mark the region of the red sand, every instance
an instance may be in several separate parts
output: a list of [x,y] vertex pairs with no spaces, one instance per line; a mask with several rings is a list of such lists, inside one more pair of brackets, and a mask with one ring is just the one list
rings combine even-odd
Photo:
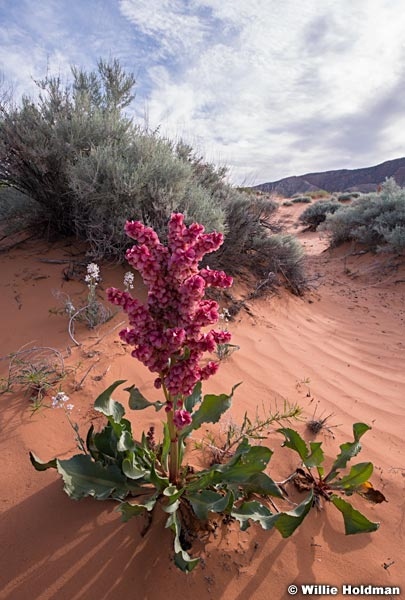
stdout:
[[[27,458],[30,449],[43,459],[75,453],[74,437],[62,411],[43,408],[32,414],[30,401],[22,391],[0,395],[2,426],[1,449],[1,547],[0,598],[9,600],[152,599],[188,598],[238,600],[276,600],[287,597],[288,584],[303,584],[405,586],[404,541],[405,530],[404,369],[405,347],[405,268],[392,269],[392,256],[350,255],[351,247],[325,252],[326,242],[319,234],[297,232],[307,249],[312,289],[301,299],[285,293],[250,303],[251,315],[242,312],[230,328],[240,350],[221,366],[220,373],[206,384],[205,391],[228,392],[236,381],[244,381],[235,394],[231,415],[234,422],[240,422],[246,410],[253,417],[257,407],[282,405],[283,399],[301,404],[305,418],[331,416],[328,420],[335,438],[325,429],[315,439],[323,441],[327,460],[333,460],[340,444],[352,438],[352,423],[363,420],[373,427],[363,438],[363,450],[356,462],[374,461],[373,485],[384,493],[389,502],[374,506],[357,497],[352,501],[368,518],[382,522],[378,532],[345,537],[341,515],[330,505],[320,512],[312,511],[298,531],[286,541],[276,532],[264,532],[256,525],[241,533],[236,525],[216,531],[201,549],[204,560],[190,575],[184,575],[171,563],[172,539],[158,513],[148,534],[141,538],[142,519],[122,524],[113,502],[72,501],[63,493],[62,483],[55,471],[35,472]],[[59,348],[72,371],[61,385],[74,404],[73,418],[80,424],[83,436],[94,414],[90,408],[97,394],[117,379],[126,379],[154,400],[160,395],[152,386],[153,376],[131,357],[112,329],[126,318],[120,313],[95,331],[76,329],[81,346],[76,348],[67,334],[67,316],[49,314],[49,309],[59,306],[51,290],[63,290],[76,302],[87,294],[82,281],[65,281],[61,273],[66,265],[39,262],[39,258],[62,259],[79,250],[68,244],[50,246],[44,242],[30,241],[1,255],[0,327],[2,332],[2,357],[26,344]],[[276,478],[290,474],[298,465],[294,452],[280,449],[281,437],[270,431],[267,444],[275,451],[269,471]],[[136,433],[154,423],[159,431],[161,416],[151,409],[131,416]],[[123,267],[102,266],[103,285],[121,286]],[[279,208],[291,230],[302,207]],[[294,424],[307,440],[312,438],[303,422]],[[0,375],[6,376],[8,360],[0,361]],[[120,389],[115,396],[125,404],[128,395]],[[82,389],[74,390],[84,377]]]

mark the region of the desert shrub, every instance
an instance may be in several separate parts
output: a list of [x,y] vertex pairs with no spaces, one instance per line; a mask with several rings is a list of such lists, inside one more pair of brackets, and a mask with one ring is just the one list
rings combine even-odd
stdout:
[[100,60],[96,71],[88,73],[72,68],[72,82],[65,87],[59,78],[48,78],[37,83],[41,91],[37,103],[24,96],[20,107],[0,102],[0,177],[4,182],[31,197],[44,209],[49,229],[65,235],[74,235],[88,241],[93,258],[109,257],[122,259],[123,251],[128,245],[122,233],[126,218],[139,219],[163,233],[172,210],[183,210],[188,222],[195,220],[202,221],[208,230],[223,229],[224,212],[220,202],[233,193],[224,179],[226,170],[208,164],[191,153],[191,149],[183,144],[176,145],[153,132],[143,130],[126,116],[124,110],[133,99],[134,75],[125,73],[117,60],[107,62]]
[[241,195],[233,197],[225,206],[225,240],[223,246],[209,260],[209,265],[213,264],[217,268],[223,268],[233,275],[237,275],[247,269],[259,279],[267,278],[270,272],[280,276],[280,280],[287,281],[294,292],[299,293],[302,289],[305,281],[303,259],[303,250],[297,239],[291,235],[271,233],[268,227],[268,221],[271,215],[276,211],[278,206],[275,202],[261,198],[251,199]]
[[303,213],[300,215],[299,219],[303,224],[308,226],[311,230],[315,231],[320,224],[325,221],[327,214],[333,213],[340,209],[341,205],[334,200],[329,200],[327,201],[320,201],[315,203],[309,207],[305,209]]
[[291,200],[292,203],[311,203],[312,201],[311,197],[307,196],[300,196],[296,197],[293,197]]
[[293,202],[289,200],[287,200],[283,202],[282,205],[283,206],[292,206],[293,204]]
[[381,193],[374,193],[363,196],[355,201],[349,206],[343,207],[333,215],[328,216],[325,223],[325,228],[330,232],[332,246],[348,241],[353,241],[361,243],[373,250],[379,250],[384,249],[396,252],[403,252],[405,245],[405,190],[397,185],[393,179],[387,179],[383,185]]
[[356,192],[351,192],[349,193],[338,194],[337,199],[339,202],[351,201],[351,200],[359,198],[361,195],[360,193]]

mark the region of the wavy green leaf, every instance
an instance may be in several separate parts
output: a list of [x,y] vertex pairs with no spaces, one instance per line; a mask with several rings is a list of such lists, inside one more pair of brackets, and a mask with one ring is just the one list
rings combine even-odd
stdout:
[[304,465],[309,468],[315,467],[319,467],[323,463],[324,459],[324,454],[322,448],[321,449],[322,443],[320,442],[314,442],[310,441],[310,448],[311,452],[305,460]]
[[298,453],[304,465],[309,468],[318,467],[321,465],[324,459],[324,454],[321,447],[323,443],[319,442],[310,442],[310,451],[305,442],[298,432],[290,428],[282,428],[277,430],[285,436],[285,442],[281,445],[291,449]]
[[355,509],[353,507],[350,503],[337,496],[332,496],[331,501],[343,515],[346,535],[376,531],[379,527],[379,523],[370,521],[361,513]]
[[154,465],[152,463],[151,467],[150,476],[150,480],[153,485],[155,485],[156,488],[160,493],[164,491],[164,489],[170,486],[169,478],[165,477],[161,477],[158,473],[157,475]]
[[72,498],[76,500],[87,496],[92,496],[98,500],[104,500],[113,495],[116,497],[125,497],[129,491],[127,486],[125,477],[119,468],[115,465],[104,466],[92,460],[89,455],[82,454],[73,456],[73,457],[67,460],[57,460],[57,469],[64,481],[64,488],[67,494]]
[[142,504],[131,504],[127,502],[122,503],[117,509],[118,512],[121,512],[121,517],[123,522],[127,522],[133,517],[142,514],[146,511],[152,511],[156,503],[158,496],[159,495],[155,494]]
[[129,401],[129,408],[133,410],[141,410],[151,406],[155,407],[155,411],[159,411],[165,404],[159,401],[153,402],[148,401],[145,397],[136,386],[133,385],[123,390],[129,392],[130,396]]
[[285,440],[282,445],[283,447],[287,447],[297,452],[302,460],[304,462],[309,453],[305,442],[299,434],[298,432],[290,428],[281,428],[276,431],[281,433],[285,436]]
[[127,380],[117,380],[103,392],[97,398],[94,405],[94,409],[98,411],[103,413],[106,417],[111,417],[115,423],[120,423],[121,420],[125,413],[124,407],[118,402],[114,401],[111,397],[111,395],[118,386],[124,383]]
[[266,473],[260,472],[259,473],[252,475],[246,483],[247,484],[240,484],[245,492],[246,493],[255,493],[261,495],[268,495],[280,498],[284,498],[284,495],[281,490],[275,482],[266,474]]
[[209,512],[221,513],[227,508],[231,496],[231,492],[225,495],[209,490],[204,490],[191,494],[187,494],[187,498],[191,504],[195,514],[199,519],[204,521],[208,519]]
[[370,461],[366,463],[359,463],[353,466],[352,467],[348,475],[345,476],[338,480],[334,483],[330,484],[330,488],[334,489],[338,489],[350,491],[354,491],[361,485],[366,482],[367,482],[373,471],[373,465]]
[[198,429],[204,423],[214,423],[218,422],[224,412],[230,408],[234,391],[241,384],[239,383],[234,385],[229,395],[225,394],[217,395],[212,394],[203,396],[204,398],[198,410],[193,415],[191,424],[183,429],[181,435],[183,438],[190,434],[192,430]]
[[191,558],[187,552],[182,548],[180,540],[181,524],[177,512],[175,512],[169,516],[166,523],[166,528],[170,528],[174,534],[174,550],[175,552],[174,561],[177,567],[181,569],[184,572],[191,572],[198,563],[200,559],[198,558]]
[[360,439],[371,427],[363,423],[355,423],[353,426],[353,431],[354,441],[345,443],[340,446],[341,451],[332,466],[331,470],[324,480],[329,481],[335,478],[341,469],[345,468],[348,461],[359,453],[361,449]]
[[287,512],[279,513],[279,518],[275,523],[275,527],[281,534],[283,538],[289,537],[302,522],[311,509],[313,500],[313,492],[312,489],[307,498],[293,510]]
[[123,452],[134,449],[135,445],[132,435],[132,433],[126,430],[122,431],[121,435],[117,443],[117,450],[121,452]]
[[122,470],[125,475],[129,478],[135,480],[143,478],[147,474],[147,470],[139,462],[135,453],[133,452],[128,452],[127,456],[122,462]]
[[269,530],[273,528],[280,517],[282,513],[273,514],[267,507],[256,501],[248,501],[250,502],[245,502],[238,507],[234,507],[231,511],[231,516],[238,520],[242,531],[246,530],[250,525],[250,520],[258,522],[264,530]]

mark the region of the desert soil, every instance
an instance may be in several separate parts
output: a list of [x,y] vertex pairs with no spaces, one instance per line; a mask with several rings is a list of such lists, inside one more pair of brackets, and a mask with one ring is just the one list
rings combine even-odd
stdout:
[[[369,519],[382,524],[376,533],[345,537],[342,517],[332,505],[313,511],[289,540],[283,540],[276,531],[266,532],[255,526],[242,533],[235,524],[220,526],[194,549],[203,553],[202,563],[189,575],[182,574],[171,563],[172,539],[158,514],[147,534],[142,537],[143,519],[121,523],[113,502],[71,501],[63,491],[63,485],[55,471],[35,472],[28,459],[30,449],[44,460],[69,456],[76,451],[73,433],[62,410],[50,409],[50,392],[35,412],[26,390],[16,385],[13,392],[1,394],[1,453],[0,598],[6,600],[105,600],[115,598],[140,600],[186,598],[237,600],[276,600],[288,597],[287,588],[289,584],[402,586],[405,594],[405,445],[405,373],[405,269],[394,256],[362,254],[349,246],[330,251],[322,234],[304,232],[295,225],[301,206],[279,208],[285,225],[298,235],[306,247],[310,289],[302,298],[282,292],[249,303],[249,312],[242,311],[229,326],[239,350],[221,365],[219,374],[206,383],[205,391],[219,393],[230,390],[234,382],[244,382],[236,391],[230,417],[216,430],[219,437],[230,419],[239,424],[247,410],[250,416],[283,407],[284,402],[301,405],[304,419],[293,424],[307,440],[322,440],[328,464],[336,455],[341,444],[352,439],[352,423],[362,420],[373,428],[363,437],[363,449],[356,462],[373,461],[375,468],[371,483],[385,495],[387,502],[373,505],[356,496],[352,501]],[[52,348],[60,351],[68,373],[59,386],[69,395],[74,406],[72,417],[85,435],[90,422],[99,422],[91,406],[97,394],[118,378],[136,384],[146,396],[158,399],[151,374],[129,356],[129,350],[118,340],[117,331],[126,318],[118,311],[112,320],[92,331],[79,326],[74,333],[81,346],[76,346],[68,336],[66,315],[53,313],[61,304],[54,291],[67,293],[77,305],[86,298],[86,288],[83,279],[86,261],[75,242],[53,243],[30,240],[0,255],[1,274],[0,321],[2,340],[0,376],[8,378],[9,354],[23,348]],[[278,481],[298,467],[296,454],[282,447],[275,427],[267,432],[265,443],[274,450],[269,472]],[[161,416],[152,409],[130,416],[137,433],[153,424],[159,432]],[[123,267],[101,264],[103,281],[98,294],[110,285],[122,286]],[[316,437],[306,428],[306,420],[327,418],[326,425]],[[68,263],[42,261],[84,260],[74,272]],[[114,397],[125,404],[127,397],[121,386]],[[200,461],[199,453],[190,447],[191,460]],[[195,440],[203,439],[205,431],[195,433]],[[139,294],[145,293],[137,281]]]

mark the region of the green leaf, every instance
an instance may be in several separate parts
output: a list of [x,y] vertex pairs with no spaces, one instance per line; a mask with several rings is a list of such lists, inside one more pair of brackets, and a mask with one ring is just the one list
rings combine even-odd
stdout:
[[229,492],[226,496],[210,490],[204,490],[202,491],[187,495],[187,499],[189,500],[196,515],[199,519],[204,521],[208,519],[208,513],[211,512],[221,513],[226,509],[229,503],[231,492]]
[[293,510],[287,512],[279,513],[279,519],[275,523],[275,527],[281,534],[283,538],[289,537],[302,522],[312,507],[313,497],[313,492],[312,489],[307,498]]
[[304,465],[310,468],[320,466],[324,459],[324,454],[321,448],[322,444],[321,442],[310,442],[310,452],[308,449],[307,445],[298,432],[290,428],[282,428],[277,430],[285,436],[285,440],[282,445],[291,449],[298,453]]
[[146,511],[152,511],[156,503],[158,496],[159,495],[155,494],[142,504],[131,504],[127,502],[122,503],[117,509],[118,512],[121,512],[121,517],[123,522],[127,522],[133,517],[142,514]]
[[156,473],[156,471],[154,466],[152,463],[151,467],[150,478],[151,483],[153,484],[160,493],[164,491],[164,489],[170,486],[170,483],[168,478],[164,477],[162,477]]
[[371,427],[363,423],[355,423],[353,426],[353,431],[354,441],[345,443],[340,446],[341,451],[332,466],[331,470],[324,480],[327,482],[336,477],[340,469],[344,469],[346,466],[348,461],[359,453],[361,449],[360,439]]
[[111,417],[115,423],[120,423],[122,418],[125,413],[124,407],[119,403],[115,401],[111,398],[111,395],[117,387],[125,382],[125,380],[119,380],[115,382],[99,395],[94,404],[94,409],[98,411],[103,413],[106,417]]
[[124,430],[121,435],[118,441],[117,446],[117,450],[121,452],[124,452],[129,450],[133,450],[133,449],[135,445],[131,432]]
[[238,520],[242,531],[246,530],[250,525],[249,519],[259,523],[264,530],[269,530],[273,528],[280,517],[281,513],[273,514],[267,507],[256,501],[243,502],[239,507],[234,507],[231,511],[231,516]]
[[133,410],[141,410],[151,406],[155,407],[155,411],[159,411],[165,404],[159,401],[155,402],[151,402],[146,399],[143,395],[138,388],[133,385],[127,388],[124,388],[125,391],[129,392],[130,396],[129,401],[129,408]]
[[244,491],[248,493],[250,492],[255,493],[261,495],[268,495],[280,498],[285,498],[281,490],[278,486],[267,474],[263,472],[259,472],[259,473],[252,475],[249,479],[246,484],[242,484]]
[[184,408],[191,414],[193,410],[195,405],[201,402],[202,398],[202,382],[198,381],[195,386],[192,393],[184,400]]
[[92,457],[93,459],[98,460],[99,456],[99,452],[94,442],[94,425],[92,424],[89,429],[86,438],[86,446],[88,451]]
[[324,460],[324,454],[322,448],[321,449],[322,443],[320,442],[310,442],[310,446],[311,452],[304,462],[304,465],[309,468],[316,467],[320,466]]
[[73,457],[67,460],[57,460],[57,469],[64,481],[64,489],[69,496],[74,499],[78,499],[88,496],[92,496],[98,500],[104,500],[113,495],[116,497],[126,497],[128,490],[125,477],[116,465],[103,466],[99,463],[93,461],[89,455],[81,454]]
[[220,475],[214,478],[217,481],[244,483],[250,480],[253,475],[260,473],[265,469],[272,455],[272,452],[269,448],[260,446],[253,446],[245,453],[238,456],[238,460],[234,464],[228,463],[223,465],[217,466],[214,465],[213,469]]
[[272,451],[265,447],[257,446],[251,447],[246,437],[238,447],[233,457],[226,463],[221,465],[217,464],[212,466],[209,470],[201,471],[198,475],[197,479],[188,484],[188,490],[192,493],[205,488],[211,485],[215,485],[223,483],[235,483],[241,486],[249,483],[254,475],[262,472],[267,465],[272,455]]
[[57,468],[57,459],[55,458],[47,462],[44,462],[39,459],[34,453],[30,452],[29,453],[30,460],[32,464],[37,471],[44,471],[50,468]]
[[234,390],[241,384],[239,383],[232,387],[230,395],[225,394],[217,395],[212,394],[210,395],[205,395],[200,407],[193,415],[191,424],[183,429],[181,433],[182,438],[190,434],[192,430],[198,429],[204,423],[214,423],[218,422],[223,413],[230,408]]
[[285,440],[281,446],[287,447],[297,452],[304,463],[309,453],[305,442],[299,434],[298,432],[290,428],[281,428],[276,431],[281,433],[285,436]]
[[191,572],[198,563],[200,559],[198,558],[192,559],[186,551],[182,548],[180,540],[181,526],[179,518],[176,511],[168,517],[166,524],[166,528],[170,528],[174,534],[174,550],[175,552],[174,561],[177,567],[181,569],[184,572]]
[[340,489],[346,491],[355,491],[357,487],[364,483],[368,480],[371,475],[373,471],[373,465],[370,461],[366,463],[360,463],[353,466],[350,471],[349,474],[336,481],[334,484],[330,484],[330,488],[335,489]]
[[338,496],[332,496],[331,501],[343,515],[346,535],[371,532],[376,531],[379,527],[379,523],[369,521],[364,515],[352,507],[352,505]]
[[133,452],[129,452],[126,458],[122,462],[122,470],[125,475],[129,478],[134,480],[142,478],[146,475],[147,471],[142,465],[138,462],[136,454]]
[[169,500],[168,504],[162,506],[163,510],[167,513],[171,514],[177,510],[180,504],[180,498],[184,492],[184,488],[178,490],[176,486],[170,485],[163,490],[163,495],[170,499]]

